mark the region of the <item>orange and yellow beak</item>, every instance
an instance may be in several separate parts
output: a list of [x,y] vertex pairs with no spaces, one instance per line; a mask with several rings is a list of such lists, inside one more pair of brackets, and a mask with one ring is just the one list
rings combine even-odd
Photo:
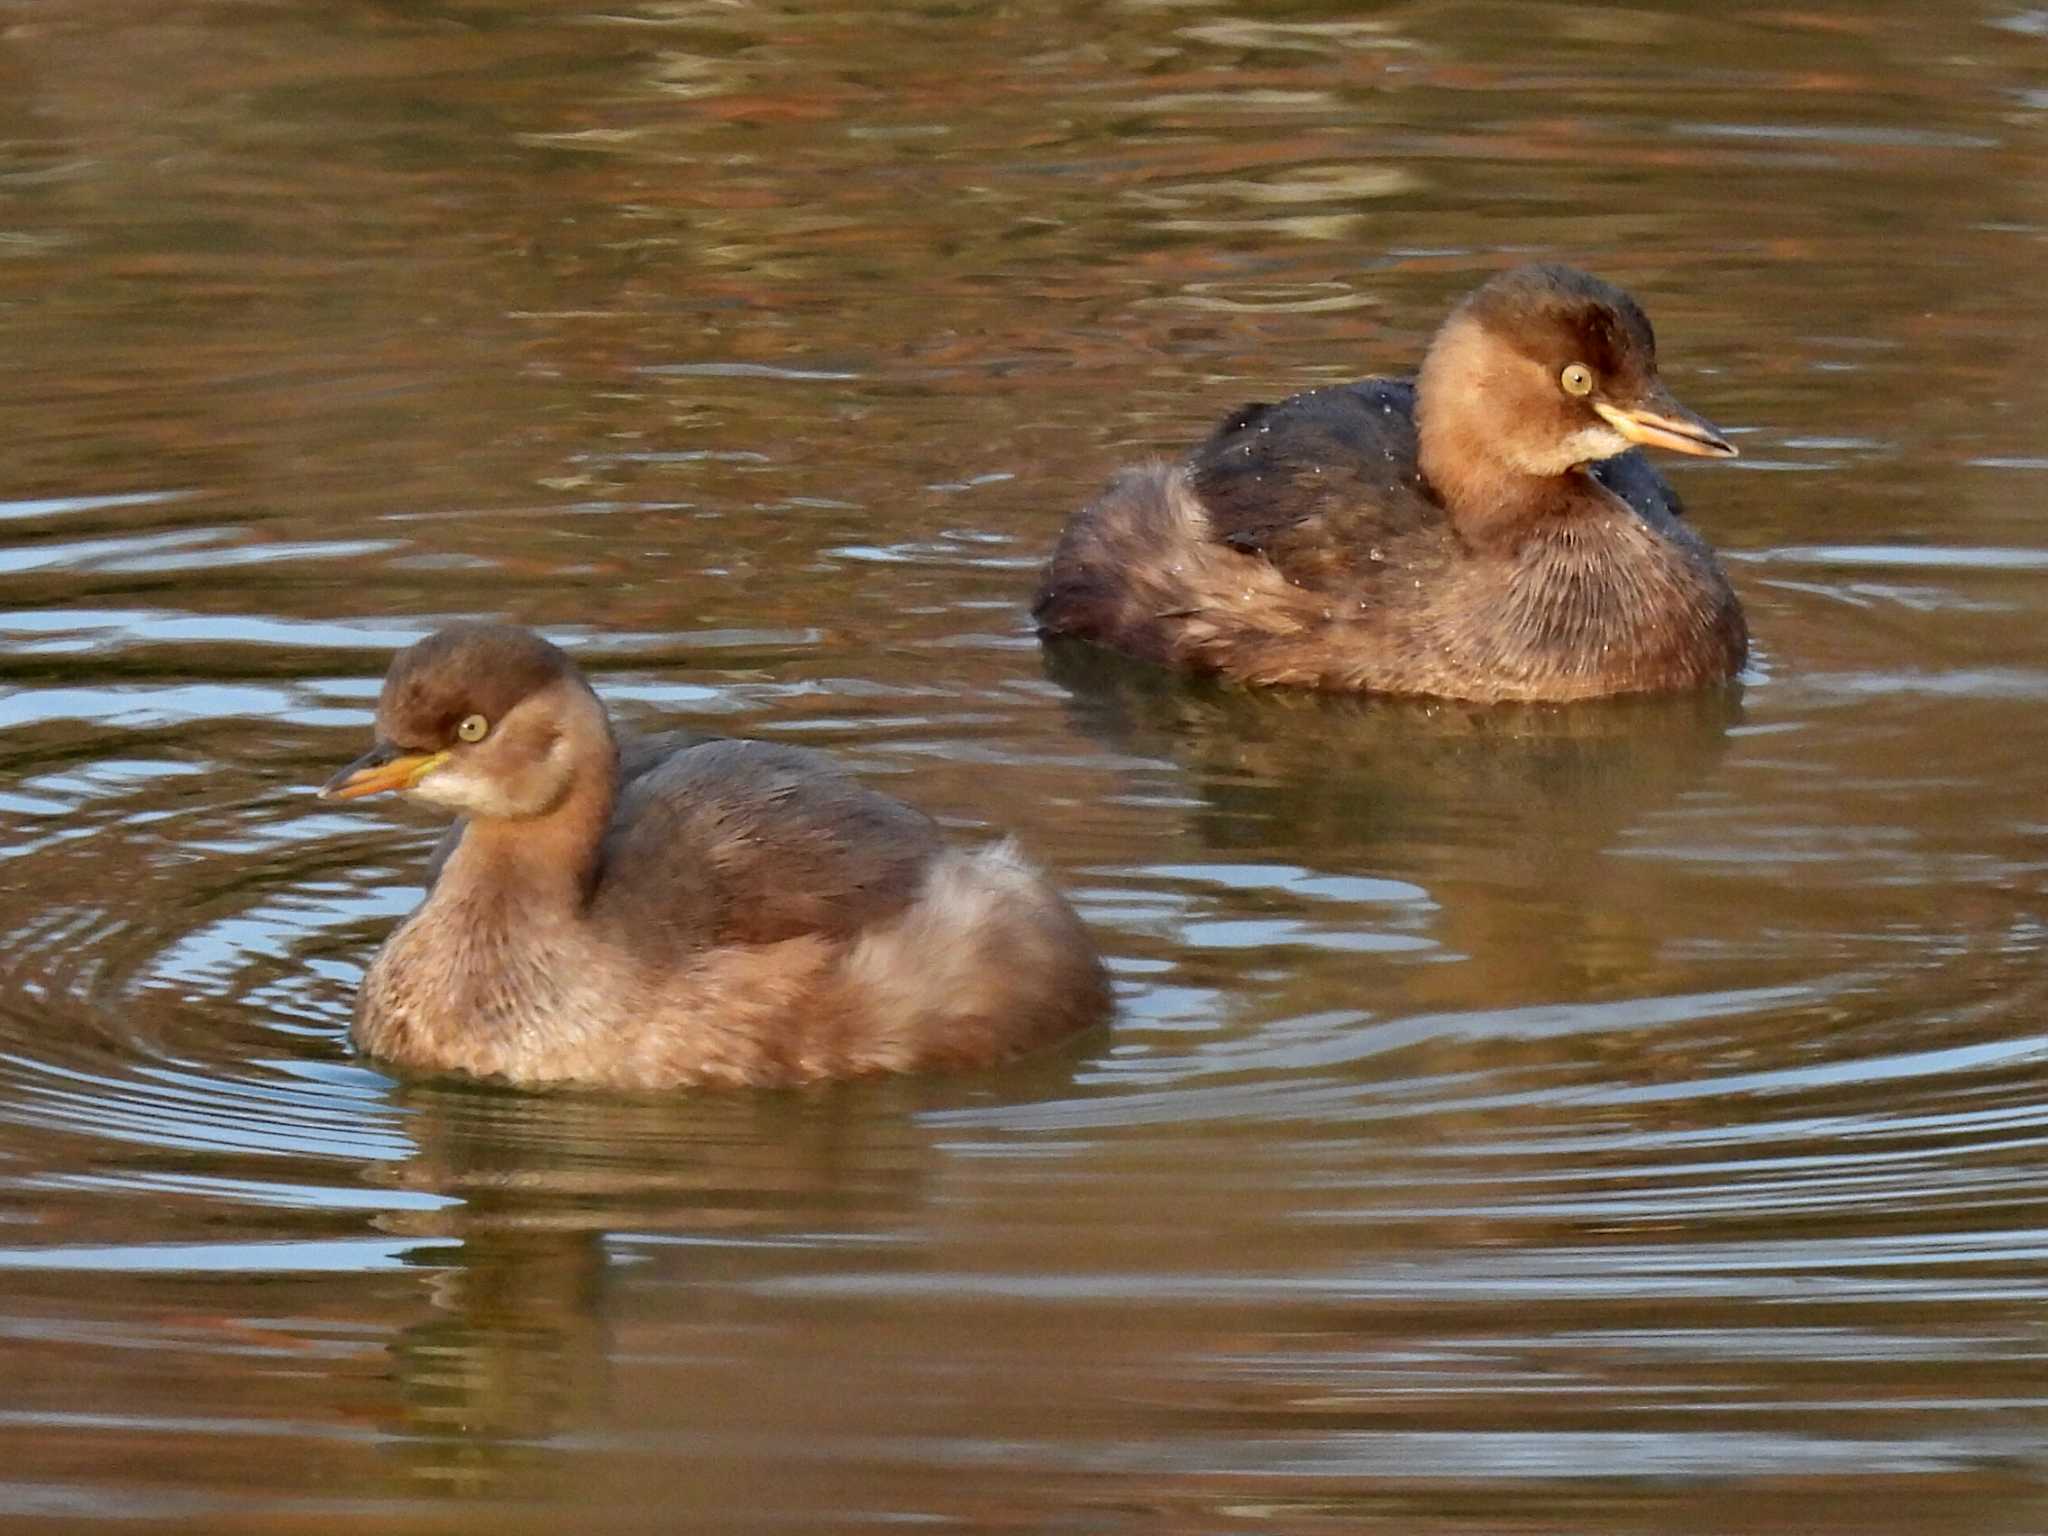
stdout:
[[448,750],[426,753],[405,753],[387,743],[380,743],[369,752],[337,773],[318,793],[323,800],[348,800],[383,791],[400,791],[412,788],[423,777],[446,762],[453,754]]
[[1696,456],[1737,457],[1738,451],[1711,422],[1680,404],[1659,384],[1639,404],[1623,407],[1600,401],[1593,402],[1593,409],[1630,442]]

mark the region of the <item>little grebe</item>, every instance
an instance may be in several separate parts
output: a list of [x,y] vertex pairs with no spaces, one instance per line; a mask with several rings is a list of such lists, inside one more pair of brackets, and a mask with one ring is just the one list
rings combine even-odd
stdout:
[[1252,683],[1495,701],[1554,701],[1689,688],[1728,680],[1742,667],[1748,643],[1742,610],[1711,550],[1684,520],[1677,496],[1632,443],[1721,458],[1737,452],[1709,422],[1677,403],[1659,380],[1651,323],[1623,290],[1568,267],[1536,264],[1499,275],[1467,297],[1441,325],[1414,381],[1377,377],[1239,409],[1181,464],[1133,467],[1067,525],[1033,605],[1042,635],[1079,637],[1159,663]]
[[1007,842],[971,851],[949,848],[926,816],[855,782],[813,751],[738,740],[687,740],[678,751],[633,753],[625,770],[606,711],[568,655],[528,631],[489,623],[446,628],[397,654],[377,703],[377,746],[321,790],[336,801],[390,789],[464,817],[422,903],[379,950],[361,986],[353,1037],[367,1054],[413,1070],[462,1073],[523,1084],[579,1083],[638,1089],[684,1084],[770,1085],[885,1072],[985,1065],[1054,1041],[1108,1017],[1105,974],[1080,922],[1055,888]]

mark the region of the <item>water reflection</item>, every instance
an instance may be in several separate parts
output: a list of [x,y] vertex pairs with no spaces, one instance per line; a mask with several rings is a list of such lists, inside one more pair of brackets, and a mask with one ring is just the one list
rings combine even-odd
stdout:
[[[1358,1014],[1358,954],[1416,949],[1459,963],[1436,1000],[1467,999],[1478,989],[1504,997],[1587,998],[1616,983],[1635,991],[1660,970],[1671,920],[1651,893],[1665,876],[1627,853],[1662,808],[1723,794],[1714,773],[1742,716],[1739,690],[1568,707],[1484,708],[1443,702],[1332,697],[1191,683],[1082,644],[1049,646],[1046,671],[1069,690],[1076,726],[1125,756],[1175,762],[1192,797],[1187,831],[1213,858],[1192,873],[1233,890],[1248,962],[1286,974],[1281,986],[1292,1011]],[[1178,941],[1203,948],[1231,947],[1227,933],[1181,925]],[[1156,886],[1175,872],[1152,866],[1139,873]],[[1361,908],[1383,914],[1361,930]]]
[[[926,1233],[948,1174],[937,1136],[919,1112],[972,1103],[1030,1102],[1071,1089],[1080,1054],[1070,1048],[1011,1071],[954,1081],[863,1084],[783,1094],[690,1096],[643,1100],[506,1093],[463,1085],[414,1085],[396,1095],[413,1149],[402,1161],[366,1165],[365,1179],[418,1196],[376,1220],[380,1230],[408,1239],[407,1260],[422,1269],[425,1312],[391,1341],[396,1419],[410,1476],[435,1489],[510,1498],[580,1475],[537,1450],[552,1437],[588,1437],[616,1451],[625,1432],[620,1399],[637,1390],[616,1380],[609,1360],[644,1355],[646,1327],[686,1331],[690,1353],[736,1351],[741,1364],[757,1331],[722,1294],[861,1264],[895,1268]],[[694,1399],[637,1405],[633,1435],[731,1433],[719,1420],[734,1407]],[[762,1375],[761,1392],[799,1388]],[[644,1313],[649,1294],[662,1298],[656,1318]]]

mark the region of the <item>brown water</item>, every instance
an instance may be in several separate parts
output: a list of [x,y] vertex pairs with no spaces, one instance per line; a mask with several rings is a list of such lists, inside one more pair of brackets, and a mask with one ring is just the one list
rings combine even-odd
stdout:
[[[0,829],[0,1524],[239,1531],[765,1530],[2019,1533],[2048,1529],[2048,455],[2048,12],[2013,0],[1752,5],[905,4],[20,0],[0,7]],[[1011,826],[1073,889],[1119,978],[1117,1027],[1052,1061],[974,1079],[639,1103],[402,1084],[350,1059],[345,1019],[366,956],[413,899],[432,824],[399,808],[324,808],[306,790],[360,749],[387,652],[450,615],[508,614],[574,645],[623,716],[822,745],[971,835]],[[1670,382],[1741,442],[1740,462],[1670,469],[1729,563],[1760,644],[1741,699],[1519,713],[1241,696],[1040,656],[1021,604],[1061,519],[1123,459],[1178,448],[1239,400],[1411,363],[1447,301],[1524,253],[1572,258],[1634,288],[1659,323]]]

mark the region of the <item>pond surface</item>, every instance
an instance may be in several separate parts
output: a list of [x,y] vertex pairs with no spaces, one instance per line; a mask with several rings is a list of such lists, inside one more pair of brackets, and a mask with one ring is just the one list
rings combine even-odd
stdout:
[[[764,1530],[2019,1533],[2048,1527],[2048,310],[2048,12],[2009,0],[1761,5],[901,4],[57,0],[0,6],[0,960],[0,1525],[226,1531]],[[971,839],[1012,828],[1068,885],[1115,967],[1118,1023],[1052,1059],[969,1079],[636,1101],[400,1083],[351,1058],[344,1031],[366,958],[415,896],[436,825],[401,806],[323,807],[308,789],[360,750],[389,651],[453,615],[536,624],[577,652],[621,717],[827,747]],[[1727,561],[1759,643],[1740,697],[1523,712],[1246,695],[1039,651],[1022,604],[1062,519],[1128,459],[1177,451],[1239,401],[1411,364],[1449,301],[1526,256],[1567,258],[1632,287],[1658,323],[1668,381],[1741,443],[1739,462],[1666,465]]]

